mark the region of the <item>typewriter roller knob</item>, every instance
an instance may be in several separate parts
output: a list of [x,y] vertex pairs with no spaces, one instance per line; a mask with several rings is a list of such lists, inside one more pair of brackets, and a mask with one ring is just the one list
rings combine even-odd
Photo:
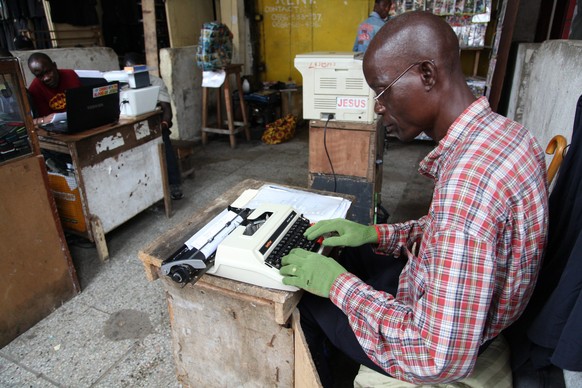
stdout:
[[181,284],[189,282],[192,278],[192,271],[191,271],[189,266],[174,266],[171,270],[170,276],[173,281]]

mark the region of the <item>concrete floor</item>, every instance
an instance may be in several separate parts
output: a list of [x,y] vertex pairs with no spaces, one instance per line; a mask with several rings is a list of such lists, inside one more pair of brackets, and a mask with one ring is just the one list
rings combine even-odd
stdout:
[[[170,328],[167,307],[161,284],[147,281],[137,252],[155,238],[204,206],[230,187],[247,178],[259,179],[274,183],[306,187],[308,170],[308,130],[303,126],[292,141],[278,145],[264,145],[259,140],[245,141],[240,139],[236,149],[230,149],[227,136],[214,137],[207,146],[196,146],[194,156],[195,176],[185,180],[183,186],[185,198],[174,202],[174,212],[172,218],[166,218],[163,206],[158,203],[107,235],[107,241],[111,259],[105,263],[100,262],[95,247],[85,241],[71,242],[70,249],[83,291],[22,335],[0,350],[0,387],[180,387],[175,374],[170,338]],[[406,145],[391,138],[384,154],[382,202],[390,214],[389,222],[396,222],[418,217],[424,214],[428,208],[432,190],[432,181],[417,174],[418,163],[434,146],[432,142],[419,140]]]

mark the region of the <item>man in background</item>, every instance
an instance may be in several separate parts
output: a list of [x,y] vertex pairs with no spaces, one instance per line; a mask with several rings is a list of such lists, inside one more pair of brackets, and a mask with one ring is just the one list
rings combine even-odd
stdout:
[[388,19],[389,13],[392,6],[392,0],[376,0],[373,11],[366,20],[361,23],[358,28],[357,34],[353,48],[353,52],[365,52],[370,42],[381,27],[385,24]]
[[41,52],[36,52],[31,54],[28,60],[28,66],[31,72],[35,77],[28,88],[34,109],[37,113],[37,117],[34,120],[35,125],[40,125],[51,122],[56,112],[66,112],[66,105],[65,90],[75,88],[82,86],[79,78],[75,71],[70,69],[58,69],[56,63],[47,55]]
[[[164,81],[159,77],[150,74],[149,78],[152,86],[159,86],[158,104],[162,110],[162,138],[164,143],[168,176],[170,186],[171,198],[176,201],[184,197],[181,187],[181,176],[176,155],[172,146],[170,137],[171,131],[173,114],[171,104],[171,99]],[[145,64],[145,59],[139,53],[131,52],[125,54],[123,61],[125,67],[143,64]]]

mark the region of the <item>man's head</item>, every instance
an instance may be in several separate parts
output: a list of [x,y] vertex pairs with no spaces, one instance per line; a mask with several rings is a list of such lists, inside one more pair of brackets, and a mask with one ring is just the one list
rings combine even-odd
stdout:
[[16,36],[13,41],[15,49],[18,50],[33,50],[35,49],[33,41],[28,37],[25,35],[20,35]]
[[437,141],[443,137],[452,121],[466,108],[469,90],[460,66],[458,38],[452,29],[443,19],[428,12],[407,12],[392,19],[375,36],[364,56],[363,69],[367,82],[377,95],[375,111],[382,116],[382,120],[388,131],[393,133],[402,140],[411,140],[424,131]]
[[143,55],[136,52],[129,52],[124,55],[123,60],[123,66],[132,66],[145,64],[145,59]]
[[56,63],[47,55],[43,53],[39,52],[35,52],[29,56],[28,61],[28,66],[33,75],[48,87],[53,89],[57,87],[59,83],[60,79]]
[[382,19],[386,19],[388,17],[390,10],[392,6],[392,0],[376,0],[375,3],[374,7],[374,11],[379,14]]

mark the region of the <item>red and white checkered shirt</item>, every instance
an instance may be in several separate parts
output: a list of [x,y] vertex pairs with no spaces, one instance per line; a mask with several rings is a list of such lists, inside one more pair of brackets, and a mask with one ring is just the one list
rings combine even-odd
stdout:
[[[376,226],[381,240],[376,251],[408,260],[399,280],[399,288],[396,296],[374,290],[350,273],[340,275],[331,288],[330,299],[346,314],[359,342],[369,357],[393,377],[415,383],[432,383],[454,381],[467,376],[473,369],[480,345],[496,336],[521,315],[532,293],[545,247],[548,215],[546,173],[543,151],[531,134],[519,124],[492,112],[486,98],[482,97],[467,108],[449,129],[447,134],[420,165],[419,173],[435,179],[435,187],[429,213],[420,219],[403,223]],[[419,244],[418,256],[411,253],[413,243]]]

